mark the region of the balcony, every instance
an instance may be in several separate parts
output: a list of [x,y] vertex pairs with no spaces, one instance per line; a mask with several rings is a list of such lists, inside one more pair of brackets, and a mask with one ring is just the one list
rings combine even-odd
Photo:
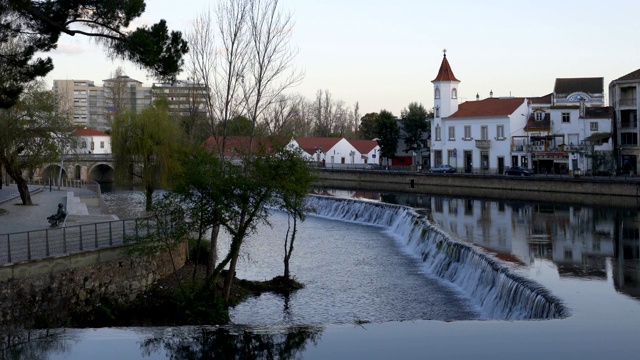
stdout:
[[476,148],[483,150],[486,150],[490,148],[491,144],[491,140],[490,140],[486,139],[488,140],[475,140],[476,144]]
[[637,103],[637,98],[633,97],[634,98],[621,98],[619,101],[619,106],[622,107],[636,107]]

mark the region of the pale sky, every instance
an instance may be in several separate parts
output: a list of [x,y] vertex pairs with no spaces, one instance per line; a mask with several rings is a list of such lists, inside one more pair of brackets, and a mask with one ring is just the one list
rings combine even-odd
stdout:
[[[312,101],[318,89],[329,90],[335,100],[342,100],[350,107],[359,102],[361,115],[386,109],[396,115],[411,102],[419,102],[429,109],[433,107],[433,88],[431,82],[437,74],[442,58],[442,50],[447,48],[447,56],[455,76],[460,80],[459,101],[474,100],[477,92],[484,99],[492,89],[495,96],[535,97],[552,93],[555,78],[586,77],[604,77],[606,94],[611,81],[640,68],[640,35],[638,28],[640,0],[583,1],[445,0],[436,1],[416,0],[281,0],[281,6],[292,12],[295,23],[291,44],[299,50],[295,65],[306,73],[303,82],[289,92],[300,93]],[[55,68],[47,78],[50,85],[53,79],[93,79],[98,86],[121,64],[127,74],[149,86],[154,80],[130,63],[108,61],[102,48],[79,37],[63,36],[58,49],[51,53]],[[164,18],[172,30],[188,31],[193,18],[216,0],[147,0],[147,9],[141,21],[148,24]]]

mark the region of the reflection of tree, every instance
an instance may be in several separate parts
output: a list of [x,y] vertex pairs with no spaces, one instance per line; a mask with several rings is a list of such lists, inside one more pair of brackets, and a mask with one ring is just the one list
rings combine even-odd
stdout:
[[150,356],[162,348],[167,352],[168,358],[175,360],[190,359],[236,358],[245,359],[289,359],[300,358],[309,341],[316,344],[322,332],[322,328],[307,326],[293,326],[288,328],[270,329],[266,332],[256,329],[233,327],[196,327],[173,328],[169,335],[159,334],[153,334],[140,344],[143,356]]
[[72,348],[73,343],[78,341],[63,330],[31,330],[15,331],[0,332],[0,359],[18,359],[22,360],[39,359],[46,359],[55,353],[63,354],[69,353]]

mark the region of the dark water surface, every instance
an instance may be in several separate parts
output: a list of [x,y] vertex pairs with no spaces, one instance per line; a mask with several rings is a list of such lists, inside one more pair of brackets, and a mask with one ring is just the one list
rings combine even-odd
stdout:
[[[294,293],[288,297],[272,294],[265,294],[242,303],[231,311],[233,323],[258,325],[273,324],[324,324],[421,320],[458,320],[479,318],[478,313],[462,295],[446,284],[425,274],[418,261],[403,251],[399,243],[380,227],[336,221],[310,216],[300,225],[291,262],[291,273],[298,280],[305,284],[305,288]],[[266,280],[283,273],[284,237],[287,225],[287,215],[275,211],[271,218],[273,227],[261,226],[256,234],[245,243],[243,260],[238,264],[237,277],[253,280]]]
[[[233,310],[236,323],[278,324],[226,329],[197,327],[105,329],[61,329],[59,335],[43,341],[33,340],[22,345],[22,358],[79,359],[147,358],[152,359],[199,359],[222,353],[236,358],[375,359],[592,359],[636,359],[640,357],[640,222],[637,209],[612,209],[443,197],[430,195],[390,194],[336,191],[335,196],[372,198],[419,208],[434,223],[456,239],[467,242],[510,266],[514,272],[543,286],[562,301],[571,314],[568,318],[541,321],[464,320],[452,321],[398,321],[376,320],[409,314],[416,318],[477,318],[474,308],[450,286],[443,286],[426,276],[415,258],[407,254],[402,242],[383,233],[380,228],[309,218],[303,227],[312,227],[311,236],[301,236],[293,256],[292,273],[307,285],[307,295],[293,295],[288,300],[277,296],[261,296]],[[248,240],[243,264],[238,269],[239,276],[260,279],[270,278],[282,272],[280,256],[269,257],[283,247],[284,231],[274,229]],[[428,309],[430,301],[455,301],[455,305]],[[336,322],[341,324],[315,327],[282,325],[304,322],[326,324]],[[329,247],[340,249],[332,256],[325,255]],[[344,299],[345,304],[332,302],[330,295]],[[436,290],[446,295],[445,299],[430,294]],[[126,200],[113,200],[126,208]],[[362,277],[360,270],[376,276]],[[389,308],[402,307],[402,312]]]

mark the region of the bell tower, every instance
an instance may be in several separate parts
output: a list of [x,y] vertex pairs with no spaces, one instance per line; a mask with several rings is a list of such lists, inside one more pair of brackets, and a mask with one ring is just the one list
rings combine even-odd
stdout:
[[446,56],[446,48],[443,52],[443,59],[438,73],[436,77],[432,82],[434,87],[434,119],[438,120],[443,117],[447,117],[454,113],[458,110],[458,84],[461,82],[454,76]]

